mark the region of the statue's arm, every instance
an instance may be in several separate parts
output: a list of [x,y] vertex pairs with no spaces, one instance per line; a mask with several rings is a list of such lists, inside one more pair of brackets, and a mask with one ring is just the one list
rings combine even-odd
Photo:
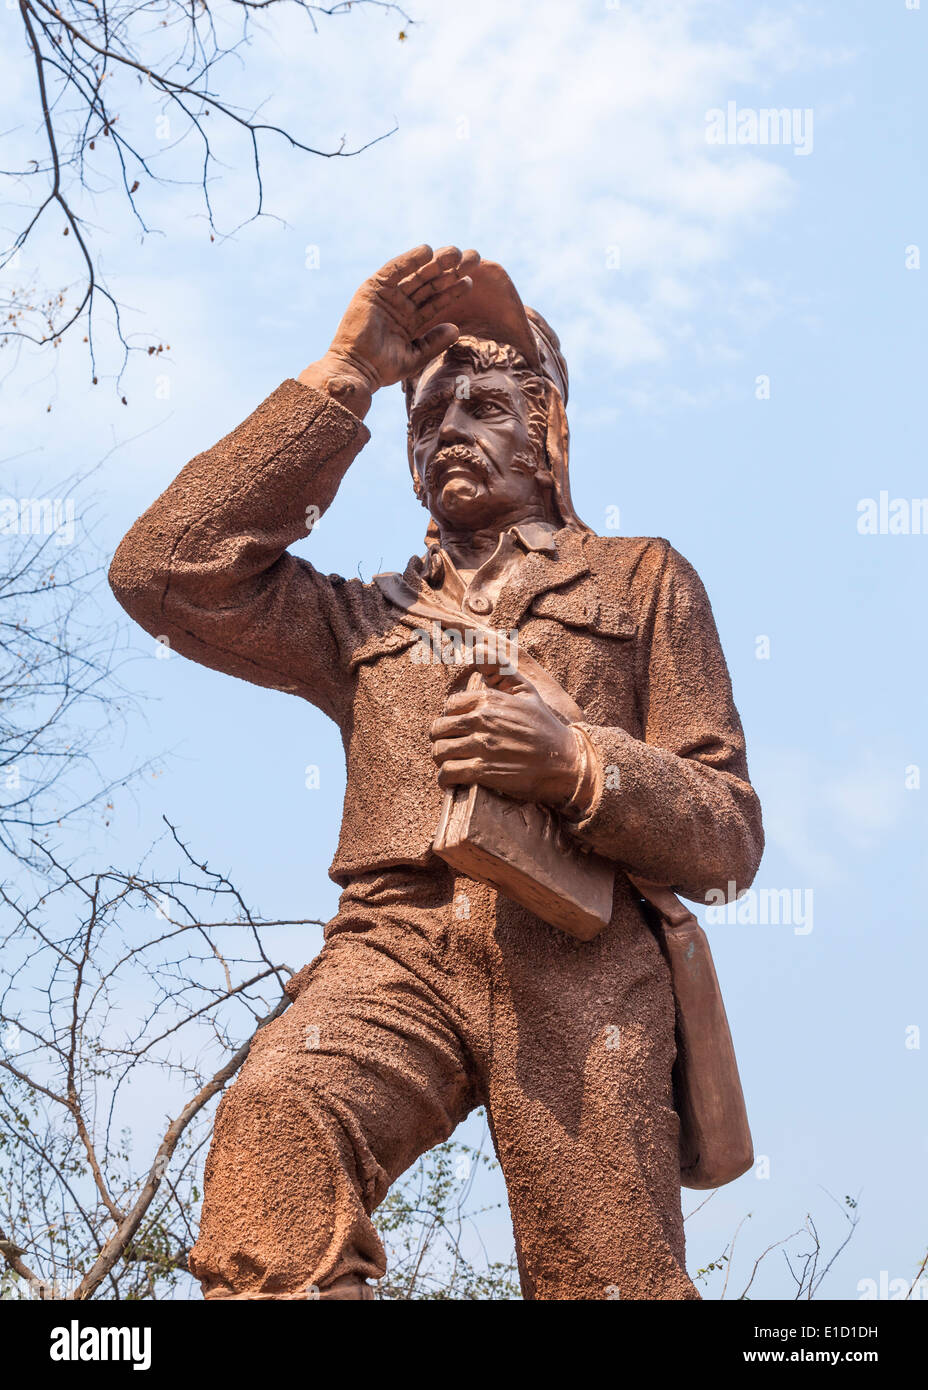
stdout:
[[327,509],[348,466],[370,435],[358,416],[321,388],[291,380],[284,382],[244,422],[212,448],[194,458],[129,531],[115,554],[108,577],[118,601],[146,631],[195,661],[262,685],[301,694],[337,718],[346,690],[339,640],[339,588],[305,561],[287,553],[287,547],[306,535],[313,521]]
[[708,597],[694,569],[668,546],[647,620],[650,629],[640,681],[640,693],[645,713],[645,739],[639,740],[620,728],[581,724],[595,758],[596,777],[590,780],[590,806],[570,827],[580,841],[645,878],[674,888],[693,900],[704,901],[707,890],[747,889],[754,878],[764,847],[760,803],[749,781],[743,732]]
[[447,247],[435,252],[425,244],[395,258],[359,287],[341,320],[328,351],[296,380],[286,381],[245,422],[213,448],[195,458],[127,534],[111,563],[110,582],[119,601],[147,631],[198,662],[261,684],[303,695],[338,720],[352,694],[344,665],[353,637],[348,585],[332,582],[286,551],[330,505],[345,471],[370,434],[361,422],[375,391],[415,374],[459,336],[457,327],[448,317],[473,286],[466,272],[480,261],[476,252]]

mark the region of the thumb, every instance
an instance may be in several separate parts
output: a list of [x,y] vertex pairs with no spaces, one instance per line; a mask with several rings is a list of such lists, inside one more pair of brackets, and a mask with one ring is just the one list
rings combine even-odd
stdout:
[[437,324],[420,337],[413,340],[411,345],[415,355],[413,368],[408,375],[416,375],[434,358],[455,342],[460,335],[458,327],[449,321]]

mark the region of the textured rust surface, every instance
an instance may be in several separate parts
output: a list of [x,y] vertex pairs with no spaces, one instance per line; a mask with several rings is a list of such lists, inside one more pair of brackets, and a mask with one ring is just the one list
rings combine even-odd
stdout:
[[[206,666],[310,700],[340,725],[348,764],[343,823],[331,874],[345,889],[322,953],[292,980],[293,1008],[259,1034],[246,1064],[221,1105],[208,1164],[202,1229],[190,1263],[209,1297],[351,1297],[383,1272],[383,1252],[368,1218],[395,1178],[479,1104],[486,1104],[509,1193],[525,1295],[542,1299],[698,1297],[685,1272],[679,1185],[678,1121],[670,1100],[675,1018],[668,969],[628,882],[619,874],[611,923],[592,941],[575,941],[483,885],[454,875],[430,849],[442,805],[437,738],[516,709],[502,687],[472,708],[448,700],[456,667],[413,661],[419,624],[374,583],[323,575],[286,548],[306,533],[307,507],[324,512],[369,433],[359,419],[371,389],[413,373],[408,353],[397,367],[381,344],[360,376],[343,342],[371,341],[369,308],[335,336],[340,352],[280,386],[239,428],[191,463],[127,534],[109,572],[118,600],[145,629]],[[529,704],[538,727],[538,799],[567,809],[575,841],[647,879],[701,900],[707,890],[750,885],[762,852],[761,812],[748,780],[743,737],[708,599],[693,569],[664,539],[597,537],[569,509],[563,400],[548,381],[545,466],[562,473],[563,488],[546,487],[524,533],[500,524],[495,566],[466,565],[435,500],[429,554],[411,559],[403,575],[410,588],[459,607],[478,594],[482,623],[510,631],[585,711],[581,740],[564,743],[539,704]],[[536,783],[517,771],[511,794],[528,798]],[[492,437],[474,422],[475,444],[492,457]],[[440,772],[447,786],[455,764],[446,750]]]

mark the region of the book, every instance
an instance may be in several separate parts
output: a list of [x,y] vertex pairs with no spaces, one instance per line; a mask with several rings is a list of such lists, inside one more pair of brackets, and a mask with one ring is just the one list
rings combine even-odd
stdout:
[[591,940],[609,923],[612,914],[615,868],[607,861],[569,840],[555,813],[540,805],[518,802],[480,785],[454,788],[446,793],[433,845],[434,852],[458,871],[478,881],[486,882],[548,923],[581,940]]

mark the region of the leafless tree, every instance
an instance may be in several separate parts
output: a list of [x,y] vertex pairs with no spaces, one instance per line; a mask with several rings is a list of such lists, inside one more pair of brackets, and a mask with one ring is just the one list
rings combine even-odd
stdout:
[[[47,871],[38,893],[0,886],[4,926],[0,939],[0,1251],[9,1270],[32,1295],[74,1298],[141,1296],[182,1273],[194,1232],[202,1151],[208,1138],[212,1105],[244,1062],[256,1032],[290,1004],[282,986],[293,971],[264,945],[284,923],[258,920],[227,876],[198,861],[170,825],[165,838],[182,865],[171,877],[157,876],[145,862],[132,874],[115,869],[77,874],[46,848]],[[137,1132],[141,1098],[151,1117],[151,1133]]]
[[[200,187],[211,239],[237,229],[218,229],[210,190],[223,162],[216,151],[217,138],[233,140],[228,160],[237,167],[243,155],[254,176],[254,203],[243,221],[251,221],[266,211],[260,152],[268,140],[281,140],[296,153],[329,158],[355,156],[393,131],[382,131],[353,147],[344,138],[328,150],[262,116],[263,97],[248,105],[239,94],[248,71],[246,54],[256,24],[271,25],[280,11],[298,9],[315,33],[321,19],[345,18],[353,9],[377,9],[400,25],[396,35],[404,40],[412,21],[399,5],[379,0],[348,0],[325,6],[304,0],[14,0],[21,25],[21,48],[33,68],[35,101],[15,132],[18,163],[0,171],[21,214],[20,224],[8,228],[0,268],[22,269],[24,251],[51,219],[50,234],[67,238],[77,278],[68,288],[40,291],[24,270],[25,282],[0,297],[0,343],[59,344],[64,334],[82,323],[96,381],[95,316],[101,302],[109,307],[124,366],[131,346],[123,331],[119,305],[101,275],[94,235],[101,197],[121,190],[141,237],[154,230],[142,198],[146,186],[189,183],[188,169]],[[151,354],[163,351],[166,344],[153,341],[132,345]],[[234,153],[235,136],[241,141],[241,155]],[[159,133],[154,142],[144,131]]]
[[82,494],[76,478],[52,488],[54,495],[0,498],[0,849],[38,861],[31,849],[33,838],[43,839],[64,821],[94,809],[105,822],[109,792],[128,778],[108,779],[96,761],[103,744],[112,744],[121,717],[132,703],[120,680],[120,666],[127,656],[124,634],[99,604],[102,562],[89,532],[86,474]]
[[[826,1254],[815,1219],[809,1213],[798,1229],[767,1246],[751,1263],[749,1277],[735,1299],[746,1301],[762,1264],[776,1250],[782,1254],[793,1287],[792,1300],[811,1300],[818,1296],[825,1279],[852,1238],[859,1223],[858,1198],[845,1196],[843,1203],[827,1194],[839,1209],[846,1225],[843,1237],[836,1242],[830,1254]],[[699,1269],[694,1277],[698,1284],[708,1285],[712,1279],[721,1280],[720,1300],[727,1299],[733,1268],[734,1252],[740,1233],[751,1216],[749,1212],[740,1222],[723,1251],[705,1266]],[[714,1191],[686,1216],[686,1221],[692,1219],[714,1196]]]
[[459,1301],[519,1300],[521,1295],[517,1278],[514,1251],[507,1260],[492,1260],[481,1237],[480,1220],[491,1210],[498,1210],[502,1203],[481,1207],[474,1204],[474,1182],[481,1168],[498,1168],[497,1161],[485,1152],[486,1128],[480,1145],[469,1146],[455,1140],[442,1144],[423,1156],[399,1184],[392,1189],[374,1217],[388,1256],[387,1275],[378,1283],[375,1296],[380,1300]]

